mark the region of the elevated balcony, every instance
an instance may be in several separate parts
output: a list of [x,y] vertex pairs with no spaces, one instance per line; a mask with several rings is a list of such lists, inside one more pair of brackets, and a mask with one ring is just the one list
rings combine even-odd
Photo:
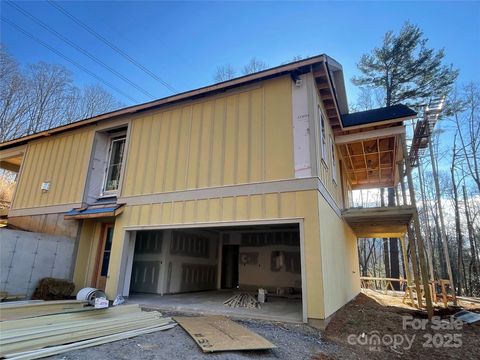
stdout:
[[[404,161],[404,145],[405,129],[402,122],[417,115],[414,111],[403,105],[394,106],[349,114],[342,116],[343,130],[336,135],[335,142],[340,152],[344,170],[352,194],[355,190],[378,189],[377,199],[381,188],[396,188],[400,181],[400,174],[399,165]],[[404,236],[416,209],[405,203],[400,206],[381,207],[379,201],[373,205],[347,208],[343,212],[343,217],[359,238],[375,238],[379,237],[394,238]],[[401,202],[397,200],[397,206]]]
[[414,208],[408,204],[401,206],[384,207],[362,208],[355,208],[345,209],[342,213],[344,220],[347,222],[358,238],[396,238],[404,236],[408,226],[414,214]]

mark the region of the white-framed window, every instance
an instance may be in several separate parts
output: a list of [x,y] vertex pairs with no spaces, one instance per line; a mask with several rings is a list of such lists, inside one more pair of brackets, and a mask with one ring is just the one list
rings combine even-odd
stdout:
[[121,175],[124,158],[125,147],[126,141],[126,134],[113,134],[110,139],[106,165],[105,171],[105,175],[102,190],[102,196],[116,195],[118,191]]
[[331,151],[331,163],[332,175],[332,179],[335,183],[336,185],[337,181],[337,162],[335,150],[335,145],[333,137],[331,135],[329,136]]
[[321,110],[320,106],[318,106],[319,128],[320,152],[321,158],[325,166],[327,166],[327,150],[326,135],[326,131],[325,120]]

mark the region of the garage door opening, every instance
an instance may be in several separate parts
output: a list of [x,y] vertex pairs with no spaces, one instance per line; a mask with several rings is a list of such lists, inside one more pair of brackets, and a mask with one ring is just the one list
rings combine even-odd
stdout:
[[[132,232],[130,236],[135,242],[132,259],[129,287],[129,301],[165,310],[211,314],[219,314],[299,322],[304,321],[302,301],[302,268],[301,241],[299,224],[272,224],[266,225],[144,230]],[[237,293],[247,292],[257,299],[259,289],[265,289],[267,293],[267,301],[260,304],[260,308],[228,307],[223,303]]]

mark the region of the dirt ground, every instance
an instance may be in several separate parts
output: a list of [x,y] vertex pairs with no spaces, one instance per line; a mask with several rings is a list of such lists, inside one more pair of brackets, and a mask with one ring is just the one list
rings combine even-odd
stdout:
[[[277,345],[276,349],[264,351],[232,352],[204,354],[190,336],[179,326],[169,330],[140,336],[129,339],[59,355],[51,359],[77,360],[82,359],[97,360],[112,359],[233,359],[310,359],[319,360],[352,359],[395,359],[399,358],[444,359],[480,359],[480,323],[472,325],[449,324],[446,311],[442,310],[442,330],[438,330],[427,323],[424,330],[414,330],[411,324],[420,326],[422,320],[426,320],[425,313],[403,304],[399,298],[368,291],[359,295],[351,302],[337,312],[325,331],[321,332],[306,325],[252,320],[234,320]],[[480,304],[467,304],[470,310],[480,313]]]
[[[337,312],[324,333],[324,339],[333,342],[339,346],[351,349],[359,358],[372,359],[418,358],[423,359],[480,359],[480,323],[469,325],[460,322],[452,323],[449,316],[460,309],[451,309],[437,308],[434,314],[438,317],[435,323],[428,323],[425,312],[403,304],[401,298],[385,295],[371,291],[367,291],[358,295],[356,299]],[[460,304],[474,312],[480,313],[480,304]],[[373,343],[374,335],[378,335],[381,340]],[[425,322],[423,327],[421,321]]]

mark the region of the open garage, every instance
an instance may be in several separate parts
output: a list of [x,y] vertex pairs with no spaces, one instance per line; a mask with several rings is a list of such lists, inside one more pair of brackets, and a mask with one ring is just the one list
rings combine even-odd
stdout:
[[[229,314],[239,316],[302,322],[302,261],[301,238],[298,224],[270,224],[260,225],[144,230],[136,231],[130,234],[130,239],[134,239],[129,288],[129,301],[166,310],[212,314]],[[240,293],[249,293],[256,299],[260,289],[267,292],[266,301],[259,303],[259,307],[229,307],[223,303],[233,296]]]

